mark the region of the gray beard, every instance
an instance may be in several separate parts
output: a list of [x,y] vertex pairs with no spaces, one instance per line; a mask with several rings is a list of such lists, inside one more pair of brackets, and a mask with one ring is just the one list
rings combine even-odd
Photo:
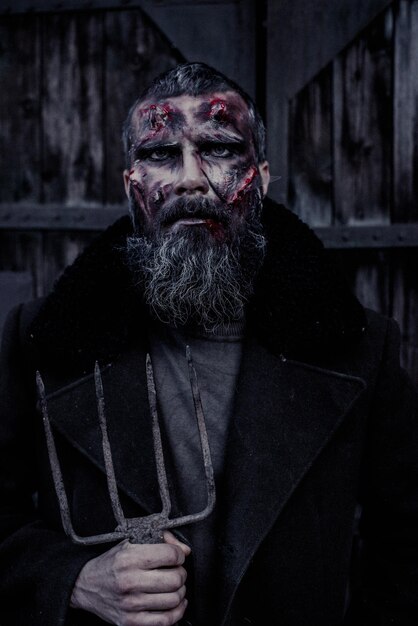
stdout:
[[235,233],[230,240],[218,241],[203,227],[190,226],[168,234],[162,234],[158,230],[154,236],[134,235],[127,239],[127,254],[128,264],[137,284],[142,288],[147,305],[154,317],[175,327],[187,325],[197,326],[211,332],[221,325],[243,319],[245,305],[253,292],[255,277],[263,261],[266,242],[263,234],[258,210],[253,210],[239,233]]

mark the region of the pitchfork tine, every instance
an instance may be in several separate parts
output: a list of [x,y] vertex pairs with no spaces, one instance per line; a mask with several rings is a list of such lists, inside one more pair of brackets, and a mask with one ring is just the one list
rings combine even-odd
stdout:
[[69,507],[64,485],[61,467],[59,461],[54,439],[52,432],[49,418],[44,383],[38,370],[36,373],[36,382],[39,400],[42,414],[48,452],[55,489],[58,500],[63,527],[66,533],[75,541],[77,537],[72,526]]
[[121,506],[118,493],[107,428],[102,379],[98,363],[95,364],[94,377],[98,414],[102,436],[102,444],[108,488],[113,512],[118,525],[114,532],[84,537],[75,534],[71,521],[69,508],[62,475],[48,414],[45,387],[38,371],[36,375],[36,380],[46,436],[47,446],[55,488],[59,504],[64,531],[76,544],[91,545],[127,539],[135,543],[155,543],[163,540],[162,531],[168,529],[199,521],[205,518],[212,512],[215,502],[215,484],[208,439],[197,379],[189,347],[186,350],[192,392],[202,451],[207,487],[207,505],[203,511],[173,519],[168,518],[171,507],[171,503],[162,445],[161,434],[158,417],[156,391],[151,358],[147,355],[146,364],[147,388],[152,424],[153,443],[162,508],[161,512],[142,517],[126,519]]
[[102,446],[106,471],[106,477],[111,504],[114,516],[121,530],[126,529],[127,523],[120,503],[115,474],[107,428],[104,399],[103,387],[100,369],[97,361],[95,361],[94,376],[98,413],[100,426],[102,437]]
[[160,429],[159,424],[157,406],[156,391],[151,357],[147,353],[146,358],[147,385],[149,404],[152,421],[152,429],[154,449],[155,456],[160,497],[162,502],[162,514],[168,517],[171,510],[171,501],[169,491],[166,471],[165,467]]
[[187,344],[186,349],[186,353],[189,369],[189,373],[192,392],[199,432],[204,464],[205,473],[207,484],[208,499],[206,508],[201,515],[206,515],[212,511],[215,503],[215,483],[208,437],[202,405],[200,393],[198,384],[196,371],[193,364],[190,348]]
[[200,521],[209,516],[214,507],[216,498],[215,489],[215,484],[208,437],[201,400],[196,371],[193,364],[190,347],[186,345],[186,355],[188,363],[190,382],[198,427],[203,458],[207,489],[207,505],[201,512],[191,514],[171,520],[167,520],[165,528],[171,528]]

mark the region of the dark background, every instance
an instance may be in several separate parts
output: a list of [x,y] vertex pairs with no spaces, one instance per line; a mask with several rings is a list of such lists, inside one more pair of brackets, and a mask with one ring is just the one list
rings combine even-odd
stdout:
[[363,303],[398,319],[402,330],[404,363],[418,383],[418,0],[143,0],[53,2],[45,0],[0,0],[0,290],[0,326],[8,309],[17,301],[45,294],[66,265],[71,262],[88,241],[126,209],[121,174],[123,163],[120,128],[129,106],[152,77],[183,60],[202,60],[225,72],[254,96],[266,118],[269,140],[268,151],[273,179],[270,196],[287,204],[315,228],[327,247],[343,260],[350,281]]

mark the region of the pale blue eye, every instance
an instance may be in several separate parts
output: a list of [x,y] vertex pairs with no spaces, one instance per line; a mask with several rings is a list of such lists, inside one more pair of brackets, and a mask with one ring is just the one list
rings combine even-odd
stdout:
[[157,149],[149,153],[148,157],[150,160],[157,161],[161,161],[166,159],[169,158],[170,154],[169,150],[163,149]]
[[232,151],[228,148],[228,147],[220,145],[215,145],[202,150],[202,155],[205,156],[210,156],[220,158],[227,158],[233,155]]

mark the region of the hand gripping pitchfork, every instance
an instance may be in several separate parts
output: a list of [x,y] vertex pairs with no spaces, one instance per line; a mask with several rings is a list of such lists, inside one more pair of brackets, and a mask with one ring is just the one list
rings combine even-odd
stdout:
[[125,518],[119,498],[107,429],[102,379],[98,363],[95,364],[94,376],[98,415],[100,426],[108,490],[114,515],[117,525],[113,532],[89,536],[80,536],[76,534],[73,527],[61,468],[49,419],[45,388],[40,373],[36,372],[36,381],[46,438],[48,452],[55,489],[59,504],[62,523],[65,532],[75,544],[90,545],[128,539],[133,543],[158,543],[163,541],[162,531],[205,519],[213,510],[215,503],[215,485],[208,438],[196,374],[189,346],[186,350],[190,381],[203,458],[207,492],[207,506],[200,512],[170,519],[171,503],[165,466],[157,408],[156,392],[153,369],[149,353],[146,358],[147,389],[152,423],[153,443],[160,497],[162,502],[162,512],[136,518]]

